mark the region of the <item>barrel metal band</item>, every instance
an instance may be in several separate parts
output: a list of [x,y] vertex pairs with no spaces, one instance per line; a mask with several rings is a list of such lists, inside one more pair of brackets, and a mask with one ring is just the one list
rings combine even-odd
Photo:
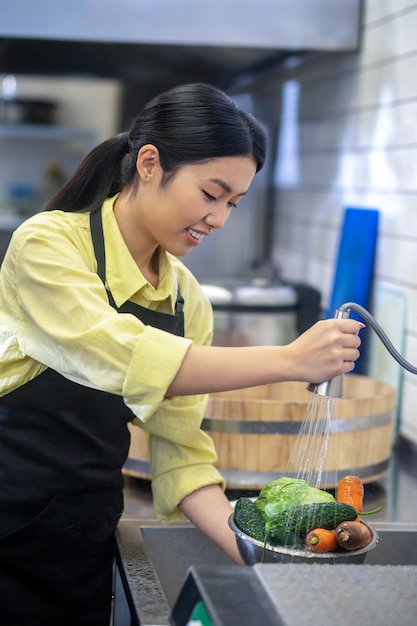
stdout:
[[[258,489],[284,475],[290,478],[300,478],[299,472],[291,472],[287,470],[274,473],[273,472],[235,470],[225,470],[221,466],[217,468],[229,486],[235,488],[248,488],[248,486]],[[320,473],[320,484],[328,486],[336,486],[342,476],[351,475],[355,475],[359,477],[363,480],[383,475],[388,469],[390,458],[381,461],[381,462],[364,466],[338,468],[334,470],[325,471]],[[317,475],[314,471],[311,475],[311,484],[315,483]]]
[[[299,434],[302,426],[310,422],[294,421],[273,421],[245,420],[210,418],[204,417],[202,424],[202,429],[207,432],[213,432],[233,434],[274,434],[291,435]],[[382,413],[360,417],[331,419],[329,433],[341,433],[365,430],[380,427],[392,423],[394,418],[394,411],[391,411]],[[325,432],[326,420],[318,420],[314,422],[314,432]]]
[[[248,488],[250,487],[258,489],[284,474],[288,477],[299,478],[299,473],[286,470],[283,472],[270,472],[238,470],[228,470],[224,469],[220,466],[218,469],[228,484],[234,488]],[[381,461],[381,462],[362,467],[340,468],[323,472],[320,475],[320,484],[328,486],[332,485],[335,486],[343,475],[356,475],[365,480],[377,476],[383,475],[388,469],[390,458]],[[151,470],[148,462],[129,457],[124,465],[124,469],[137,474],[142,477],[151,478]],[[316,480],[314,472],[311,477],[311,482]]]

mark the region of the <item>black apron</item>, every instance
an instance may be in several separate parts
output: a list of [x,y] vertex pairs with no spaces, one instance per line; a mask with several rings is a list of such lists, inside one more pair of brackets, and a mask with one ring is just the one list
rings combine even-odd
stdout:
[[[119,396],[89,388],[70,381],[49,368],[31,381],[0,399],[0,625],[11,626],[15,624],[60,626],[66,624],[70,625],[109,626],[114,548],[114,533],[123,510],[123,479],[121,471],[128,454],[130,439],[127,424],[135,417]],[[109,302],[121,313],[131,313],[145,323],[178,335],[184,336],[183,301],[179,289],[175,315],[155,312],[128,301],[118,310],[110,293]],[[90,216],[91,229],[99,276],[105,284],[105,251],[100,210]]]

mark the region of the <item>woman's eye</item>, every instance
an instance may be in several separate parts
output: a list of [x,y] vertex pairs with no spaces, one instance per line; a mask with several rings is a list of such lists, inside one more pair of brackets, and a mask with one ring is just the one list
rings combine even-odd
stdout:
[[216,201],[216,198],[206,191],[204,189],[203,192],[207,199],[211,201]]
[[[208,201],[214,202],[217,201],[217,198],[206,191],[204,189],[203,192]],[[229,205],[230,209],[236,208],[237,204],[233,202],[228,202],[228,207]]]

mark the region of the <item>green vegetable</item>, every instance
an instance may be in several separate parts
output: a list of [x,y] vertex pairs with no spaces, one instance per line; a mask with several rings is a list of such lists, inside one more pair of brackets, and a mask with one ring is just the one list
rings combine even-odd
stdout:
[[234,520],[237,527],[242,531],[254,539],[264,542],[265,538],[265,526],[263,518],[260,512],[253,501],[250,499],[245,497],[241,497],[236,502],[234,514]]
[[326,502],[335,502],[334,496],[328,492],[311,486],[304,480],[286,477],[282,477],[267,484],[261,491],[255,503],[265,520],[272,518],[291,507],[299,505]]
[[336,502],[321,502],[323,503],[306,504],[288,508],[266,522],[265,526],[267,542],[277,545],[286,545],[303,544],[306,536],[309,531],[316,528],[335,529],[342,521],[352,521],[356,519],[358,513],[355,508],[347,504]]

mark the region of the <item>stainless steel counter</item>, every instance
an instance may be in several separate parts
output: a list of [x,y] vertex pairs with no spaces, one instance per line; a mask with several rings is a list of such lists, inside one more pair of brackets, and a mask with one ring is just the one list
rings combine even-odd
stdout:
[[126,522],[122,521],[119,526],[117,537],[119,553],[116,565],[116,583],[113,621],[115,626],[134,626],[138,624],[145,626],[167,625],[169,621],[170,608],[155,569],[146,551],[140,522]]

